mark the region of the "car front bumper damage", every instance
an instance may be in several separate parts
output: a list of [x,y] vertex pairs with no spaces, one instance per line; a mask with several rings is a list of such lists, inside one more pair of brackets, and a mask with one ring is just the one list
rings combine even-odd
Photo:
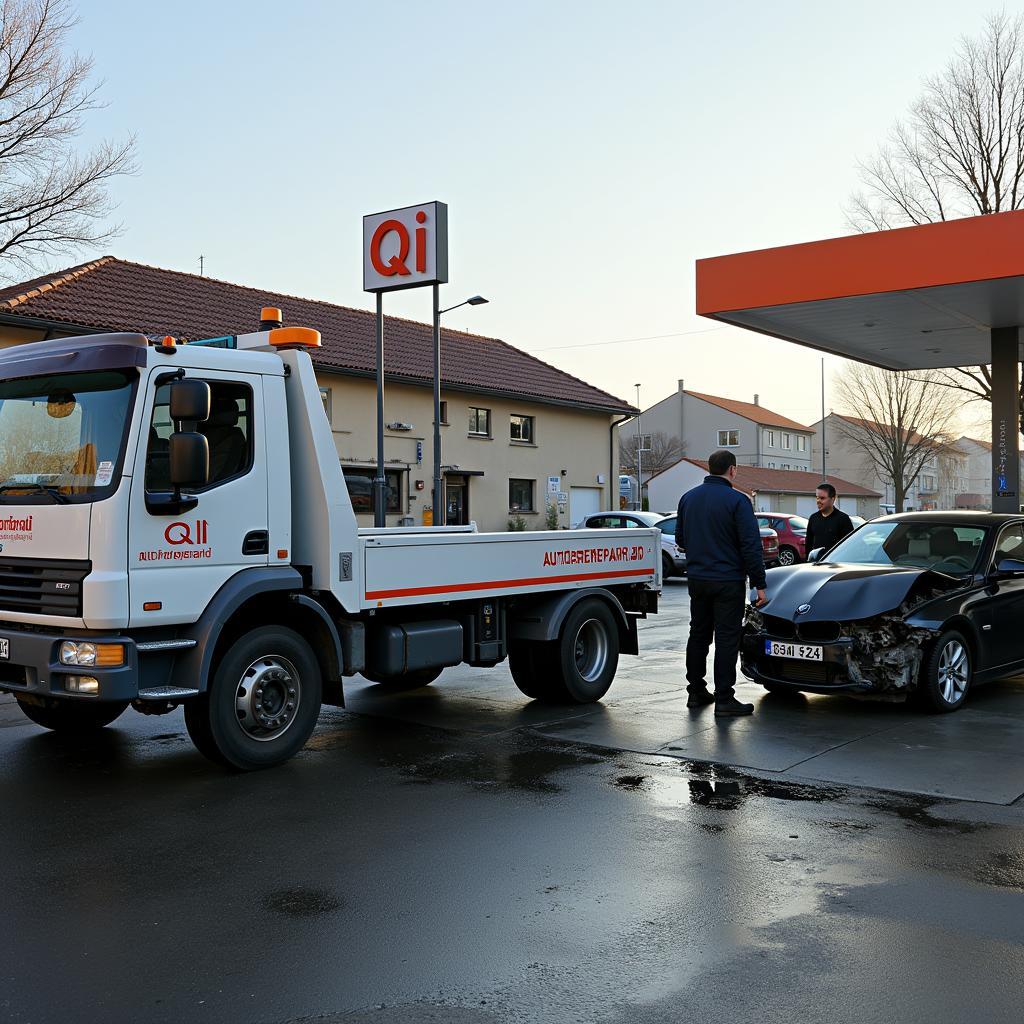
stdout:
[[[836,624],[837,639],[824,641],[799,634],[800,627],[794,626],[794,633],[788,637],[766,630],[761,614],[750,608],[746,619],[741,647],[741,671],[758,683],[808,692],[865,694],[901,698],[916,687],[928,642],[934,638],[932,631],[908,625],[900,615],[891,613],[849,623]],[[803,643],[822,647],[821,662],[770,656],[766,654],[766,640],[794,643]]]

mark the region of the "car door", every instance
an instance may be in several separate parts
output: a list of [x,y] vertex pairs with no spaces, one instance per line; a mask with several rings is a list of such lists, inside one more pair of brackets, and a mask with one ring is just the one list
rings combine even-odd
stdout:
[[[975,605],[975,615],[983,645],[981,661],[984,668],[1007,666],[1024,660],[1024,634],[1020,625],[1024,622],[1024,578],[1011,578],[992,581],[984,598]],[[1024,560],[1024,524],[1017,522],[1003,527],[998,536],[992,557],[985,568],[992,571],[1004,557]]]
[[262,379],[257,375],[208,370],[189,370],[185,376],[206,381],[211,389],[211,416],[196,429],[207,436],[210,454],[208,483],[203,487],[183,489],[198,498],[197,506],[185,513],[171,515],[146,506],[146,496],[168,491],[167,440],[173,428],[168,413],[169,392],[166,383],[150,393],[144,421],[144,442],[138,446],[132,484],[132,515],[129,527],[129,584],[130,622],[132,626],[195,621],[223,583],[243,568],[269,563],[268,506]]

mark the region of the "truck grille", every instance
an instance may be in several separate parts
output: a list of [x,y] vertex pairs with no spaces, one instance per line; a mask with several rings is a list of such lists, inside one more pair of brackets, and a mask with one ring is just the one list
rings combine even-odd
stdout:
[[0,556],[0,611],[7,611],[76,617],[82,614],[82,582],[91,570],[91,562],[18,558],[6,559]]

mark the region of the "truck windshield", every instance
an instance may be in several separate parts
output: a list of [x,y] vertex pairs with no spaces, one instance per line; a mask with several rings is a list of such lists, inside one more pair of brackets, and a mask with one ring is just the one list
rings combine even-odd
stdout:
[[92,501],[116,486],[137,375],[134,371],[108,370],[0,381],[0,504]]

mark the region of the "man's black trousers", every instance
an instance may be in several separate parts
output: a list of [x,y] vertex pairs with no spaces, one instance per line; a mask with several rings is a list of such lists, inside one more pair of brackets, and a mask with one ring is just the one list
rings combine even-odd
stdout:
[[689,578],[688,583],[690,602],[690,628],[686,651],[686,674],[689,692],[698,691],[706,686],[707,657],[713,638],[715,645],[714,670],[714,689],[716,702],[728,701],[733,696],[747,590],[745,581],[714,581]]

